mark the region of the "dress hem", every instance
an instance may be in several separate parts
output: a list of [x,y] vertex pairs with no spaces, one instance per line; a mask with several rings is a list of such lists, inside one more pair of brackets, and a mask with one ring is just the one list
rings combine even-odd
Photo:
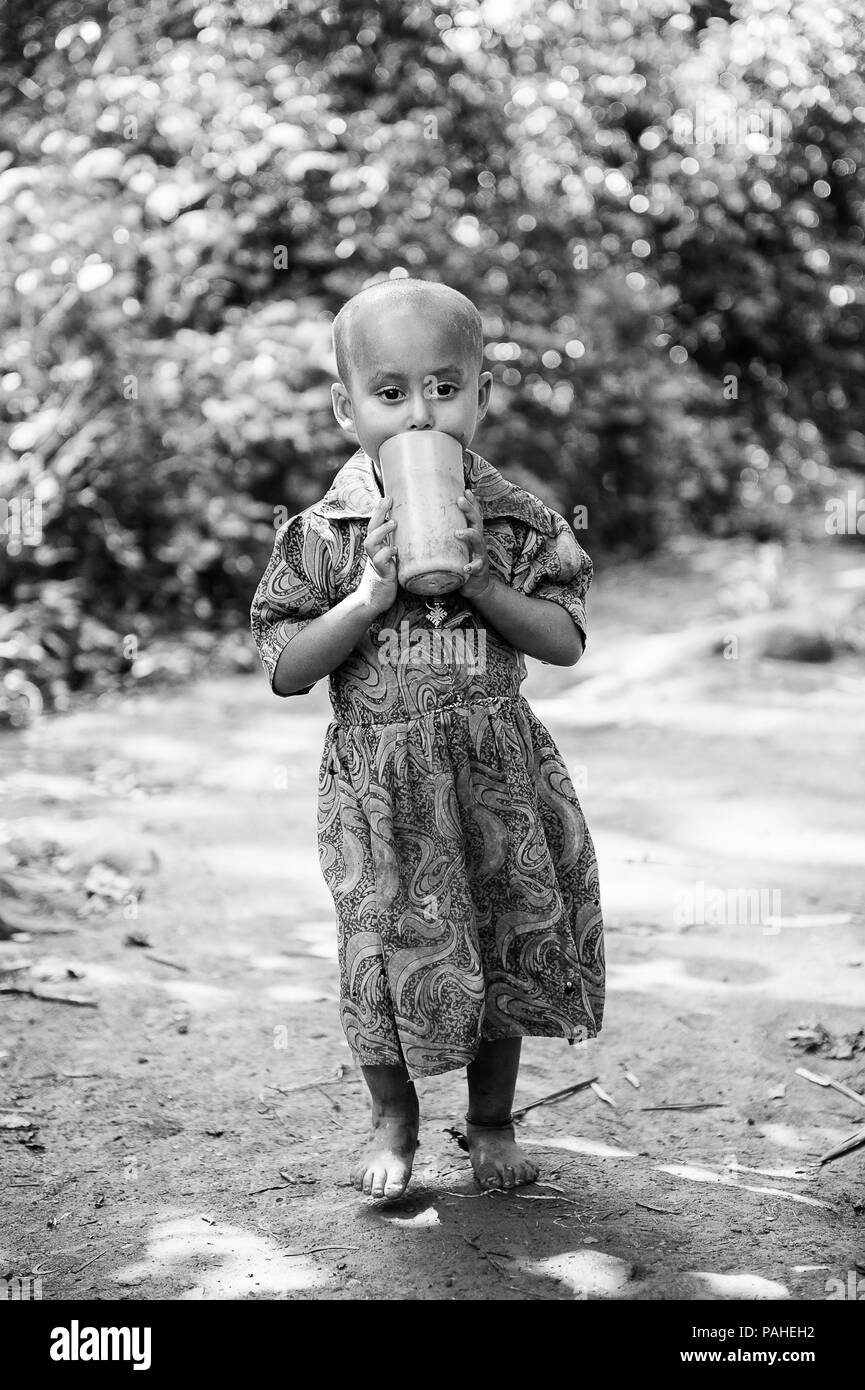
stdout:
[[[470,1053],[467,1051],[463,1060],[421,1069],[409,1066],[403,1056],[394,1053],[393,1059],[382,1061],[381,1051],[374,1057],[366,1057],[351,1049],[354,1062],[359,1066],[388,1066],[403,1067],[411,1080],[419,1080],[424,1078],[463,1070],[475,1060],[478,1051],[478,1047]],[[577,1043],[591,1041],[597,1038],[602,1030],[600,1024],[593,1032],[587,1029],[577,1030],[572,1034],[552,1033],[537,1029],[529,1029],[511,1033],[499,1033],[491,1037],[483,1036],[478,1043],[485,1042],[503,1041],[513,1038],[546,1038],[565,1042],[572,1046]]]

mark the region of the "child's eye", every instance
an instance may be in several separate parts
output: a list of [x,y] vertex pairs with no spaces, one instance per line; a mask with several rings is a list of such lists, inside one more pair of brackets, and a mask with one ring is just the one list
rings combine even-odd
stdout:
[[403,394],[400,388],[394,386],[383,388],[375,394],[389,403],[394,403],[402,398]]
[[440,398],[447,399],[457,392],[459,388],[455,383],[437,382],[437,393]]

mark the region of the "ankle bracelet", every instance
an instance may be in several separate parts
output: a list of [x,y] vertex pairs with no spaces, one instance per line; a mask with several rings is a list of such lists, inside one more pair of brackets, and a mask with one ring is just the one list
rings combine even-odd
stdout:
[[511,1113],[504,1121],[489,1122],[472,1120],[467,1113],[465,1116],[465,1122],[475,1127],[494,1129],[506,1128],[513,1125],[513,1116]]

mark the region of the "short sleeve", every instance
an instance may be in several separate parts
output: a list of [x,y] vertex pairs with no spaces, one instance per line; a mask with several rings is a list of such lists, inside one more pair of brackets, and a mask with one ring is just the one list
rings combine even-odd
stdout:
[[[272,690],[276,666],[283,651],[297,633],[330,608],[328,577],[331,559],[329,547],[320,529],[307,514],[301,513],[285,523],[277,533],[271,557],[254,595],[250,613],[252,634]],[[296,695],[309,693],[311,686],[290,693]]]
[[586,644],[586,597],[594,573],[591,559],[578,543],[568,522],[559,514],[550,510],[549,515],[553,529],[546,535],[529,526],[521,549],[515,559],[511,586],[527,595],[558,603],[568,612]]

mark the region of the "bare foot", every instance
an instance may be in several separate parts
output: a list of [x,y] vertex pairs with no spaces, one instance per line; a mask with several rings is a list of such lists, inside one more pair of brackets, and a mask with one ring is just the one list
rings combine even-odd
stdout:
[[352,1170],[351,1179],[357,1190],[375,1198],[395,1199],[401,1196],[408,1185],[417,1144],[418,1130],[418,1118],[416,1114],[393,1116],[383,1115],[375,1119],[371,1139],[366,1151]]
[[477,1181],[486,1189],[510,1189],[522,1184],[534,1182],[538,1177],[540,1171],[515,1142],[513,1123],[494,1128],[486,1126],[476,1126],[467,1121],[466,1128],[469,1156]]

